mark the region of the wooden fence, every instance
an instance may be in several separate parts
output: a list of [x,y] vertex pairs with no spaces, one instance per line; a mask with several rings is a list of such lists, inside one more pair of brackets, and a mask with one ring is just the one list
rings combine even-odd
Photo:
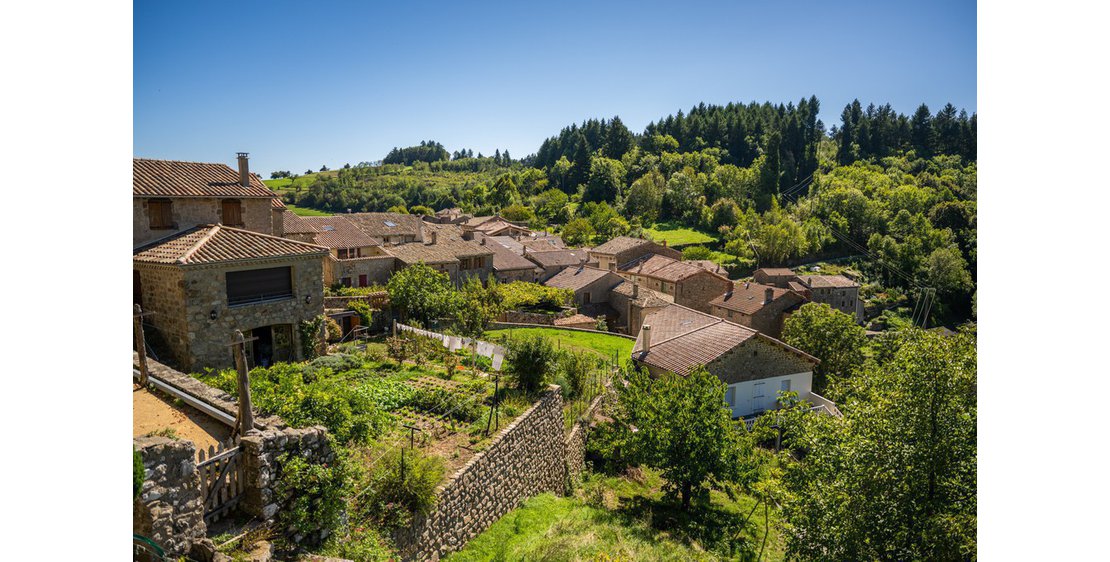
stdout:
[[198,460],[197,469],[201,482],[201,495],[205,498],[204,519],[207,524],[214,523],[230,513],[238,504],[243,494],[244,482],[241,450],[238,445],[230,441],[226,443],[220,443],[217,447],[209,446],[207,453],[202,449],[198,450]]

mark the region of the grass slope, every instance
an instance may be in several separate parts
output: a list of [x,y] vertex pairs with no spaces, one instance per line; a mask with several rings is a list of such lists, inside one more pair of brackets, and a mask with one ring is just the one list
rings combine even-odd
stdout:
[[[560,497],[550,494],[536,496],[503,517],[459,552],[447,558],[448,562],[471,562],[497,560],[593,561],[598,560],[644,561],[665,560],[757,560],[761,549],[763,561],[783,561],[782,540],[778,531],[777,513],[772,506],[766,521],[762,504],[753,512],[757,501],[742,495],[734,501],[714,491],[709,504],[697,506],[690,514],[679,512],[672,504],[662,499],[661,477],[645,469],[643,481],[590,474],[574,497]],[[743,522],[749,513],[753,515],[745,526]]]
[[333,213],[310,208],[300,207],[290,204],[286,204],[286,208],[295,214],[301,216],[332,216]]
[[709,244],[717,242],[717,238],[708,234],[686,227],[672,223],[657,223],[652,227],[643,229],[644,233],[650,236],[651,239],[657,241],[665,241],[671,246],[682,246],[696,244]]
[[606,359],[612,359],[615,355],[622,360],[628,360],[634,343],[633,340],[611,335],[560,329],[556,328],[511,328],[486,331],[485,338],[491,341],[502,341],[509,338],[522,337],[529,335],[540,335],[553,340],[555,344],[562,348],[592,351]]

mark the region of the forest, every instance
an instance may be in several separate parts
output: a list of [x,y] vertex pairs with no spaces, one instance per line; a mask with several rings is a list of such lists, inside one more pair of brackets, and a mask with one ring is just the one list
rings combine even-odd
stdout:
[[714,259],[741,276],[756,268],[798,264],[825,259],[858,258],[873,291],[903,301],[926,289],[933,290],[935,322],[954,325],[973,318],[976,262],[976,117],[947,104],[934,113],[924,103],[911,115],[899,114],[888,104],[863,106],[858,100],[844,106],[840,122],[828,128],[817,118],[821,102],[812,96],[794,103],[702,104],[649,123],[640,134],[631,132],[618,117],[574,123],[544,141],[535,153],[516,160],[500,149],[491,157],[462,148],[451,153],[435,140],[392,150],[379,166],[366,163],[316,176],[312,184],[284,195],[289,204],[330,211],[391,211],[423,213],[454,206],[476,215],[495,214],[561,233],[568,244],[591,245],[617,235],[649,235],[661,228],[681,228],[703,233],[712,243],[686,248],[690,257]]

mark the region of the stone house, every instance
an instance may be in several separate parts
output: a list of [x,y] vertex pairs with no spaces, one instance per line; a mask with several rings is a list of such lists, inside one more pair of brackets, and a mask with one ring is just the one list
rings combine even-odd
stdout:
[[747,417],[776,408],[779,391],[796,391],[800,400],[818,400],[815,395],[811,396],[813,368],[819,363],[817,359],[776,339],[744,326],[675,304],[647,313],[631,354],[632,359],[656,376],[669,372],[685,377],[702,365],[726,384],[725,400],[735,418]]
[[314,228],[313,243],[329,249],[329,254],[324,263],[324,282],[326,286],[363,287],[387,282],[394,268],[395,258],[384,251],[378,241],[365,233],[343,215],[302,217],[301,220]]
[[454,285],[461,286],[468,276],[477,276],[484,284],[493,272],[494,251],[474,241],[462,239],[457,227],[453,225],[441,225],[427,224],[427,232],[421,235],[424,241],[384,247],[385,252],[396,259],[394,271],[419,263],[424,263],[440,271],[447,273]]
[[135,296],[144,311],[154,313],[147,318],[168,347],[176,364],[186,371],[195,371],[206,367],[221,368],[234,366],[230,342],[236,329],[254,340],[248,343],[248,360],[252,366],[302,358],[299,324],[323,314],[323,261],[329,251],[323,247],[217,224],[196,226],[139,247],[133,253]]
[[508,220],[498,215],[474,217],[461,223],[464,238],[468,240],[474,239],[476,235],[493,236],[510,236],[516,238],[532,236],[532,231],[527,227]]
[[471,220],[472,215],[467,214],[457,207],[440,209],[432,216],[422,218],[426,221],[441,224],[459,224]]
[[721,295],[709,302],[710,314],[739,324],[776,338],[780,337],[785,319],[806,301],[805,297],[793,291],[750,282],[736,282],[732,290]]
[[649,240],[624,236],[619,236],[589,250],[590,261],[596,261],[600,269],[614,270],[622,264],[627,263],[649,254],[655,254],[677,260],[681,260],[681,252],[668,247],[665,241],[661,245]]
[[517,281],[533,282],[541,270],[531,261],[495,240],[494,237],[483,237],[480,242],[482,246],[493,252],[492,267],[494,276],[499,282],[506,283]]
[[547,286],[573,290],[575,295],[575,305],[579,307],[609,302],[610,291],[625,280],[612,271],[583,266],[569,267],[544,282]]
[[238,172],[224,164],[133,158],[133,246],[139,246],[200,224],[221,224],[269,235],[274,234],[275,214],[279,215],[283,209],[279,202],[275,205],[276,196],[255,174],[249,173],[248,153],[238,153]]
[[620,284],[612,288],[609,295],[609,304],[616,314],[616,319],[610,326],[613,331],[634,336],[638,335],[640,328],[647,313],[673,304],[671,297],[656,292],[624,279]]
[[276,228],[273,235],[309,243],[313,243],[318,231],[314,226],[303,217],[292,212],[287,209],[283,209],[279,215],[280,219],[276,224]]
[[376,239],[385,247],[423,241],[424,223],[420,216],[396,213],[363,212],[365,213],[349,213],[342,215],[353,223],[366,234]]
[[795,282],[800,284],[807,290],[808,296],[812,301],[826,304],[835,309],[853,316],[858,324],[863,322],[863,303],[859,297],[860,284],[843,275],[808,275],[804,276],[796,276]]
[[632,261],[618,266],[617,271],[622,277],[648,288],[673,297],[675,303],[705,312],[710,310],[708,302],[732,289],[732,282],[726,277],[711,272],[700,266],[658,254],[646,254]]
[[787,284],[798,276],[789,268],[761,268],[753,272],[753,281],[762,285],[768,285],[780,288],[788,288]]
[[541,270],[536,279],[537,282],[544,282],[568,267],[577,267],[586,263],[588,256],[587,252],[579,249],[564,249],[560,250],[537,251],[539,252],[526,251],[523,256],[536,264]]

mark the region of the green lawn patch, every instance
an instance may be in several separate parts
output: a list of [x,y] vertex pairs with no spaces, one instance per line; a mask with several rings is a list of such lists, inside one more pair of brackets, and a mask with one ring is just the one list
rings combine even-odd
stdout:
[[487,331],[483,337],[489,341],[504,341],[510,338],[522,337],[530,335],[540,335],[553,340],[557,347],[579,351],[591,351],[606,359],[611,360],[614,356],[619,357],[621,361],[627,360],[631,353],[634,341],[613,335],[585,332],[555,328],[510,328]]
[[286,208],[295,214],[301,216],[331,216],[334,214],[329,212],[320,210],[302,207],[297,207],[296,205],[286,204]]
[[695,244],[709,244],[717,242],[717,238],[709,234],[699,231],[674,223],[657,223],[650,228],[645,227],[642,231],[656,241],[666,241],[669,246],[681,246]]

